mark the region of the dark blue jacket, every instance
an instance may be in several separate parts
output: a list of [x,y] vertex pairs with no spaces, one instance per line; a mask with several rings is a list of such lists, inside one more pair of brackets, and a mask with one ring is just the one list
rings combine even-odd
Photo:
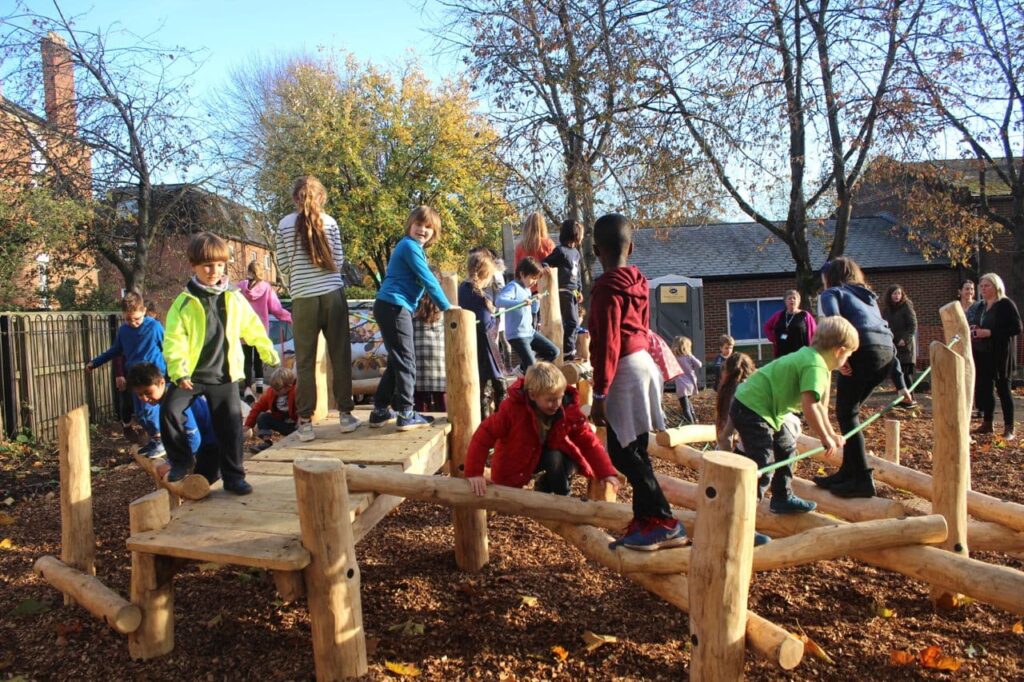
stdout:
[[821,311],[824,316],[840,315],[852,324],[857,330],[861,347],[872,346],[894,347],[893,336],[887,322],[883,319],[877,303],[877,295],[866,287],[855,284],[846,284],[827,289],[820,296]]
[[153,318],[146,316],[139,327],[132,327],[127,324],[122,324],[117,331],[114,343],[108,350],[102,353],[91,361],[92,367],[98,367],[118,356],[124,356],[124,365],[126,369],[140,363],[151,363],[156,365],[162,373],[166,375],[167,369],[163,354],[164,328],[158,321]]

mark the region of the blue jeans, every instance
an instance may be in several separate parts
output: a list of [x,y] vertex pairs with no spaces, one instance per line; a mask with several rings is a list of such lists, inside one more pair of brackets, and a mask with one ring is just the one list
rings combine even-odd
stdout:
[[524,371],[536,362],[536,356],[544,361],[551,362],[558,356],[559,351],[556,345],[538,332],[535,332],[532,337],[527,337],[509,340],[510,345],[520,359],[520,368]]

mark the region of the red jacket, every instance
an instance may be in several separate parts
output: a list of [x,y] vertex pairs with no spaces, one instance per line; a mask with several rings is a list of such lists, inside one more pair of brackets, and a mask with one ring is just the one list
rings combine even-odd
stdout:
[[[482,476],[489,450],[495,448],[491,466],[491,478],[494,483],[515,487],[522,487],[529,482],[537,467],[542,451],[539,428],[533,402],[528,398],[522,378],[513,384],[496,412],[483,421],[471,439],[465,466],[465,477]],[[574,387],[567,387],[562,406],[547,434],[544,447],[560,451],[577,463],[582,474],[588,478],[604,478],[617,474],[605,450],[589,426],[580,408],[578,394]]]
[[281,419],[287,419],[298,422],[298,417],[295,404],[296,392],[294,383],[288,390],[288,410],[286,414],[277,410],[275,406],[277,395],[276,391],[272,387],[267,387],[258,400],[253,405],[243,425],[247,428],[251,428],[255,427],[257,419],[261,413],[269,411],[275,417]]
[[593,392],[602,396],[606,395],[614,377],[618,363],[621,358],[649,348],[649,287],[646,279],[635,266],[625,266],[605,272],[594,283],[591,295],[591,306],[587,324],[591,337],[591,361],[594,369]]

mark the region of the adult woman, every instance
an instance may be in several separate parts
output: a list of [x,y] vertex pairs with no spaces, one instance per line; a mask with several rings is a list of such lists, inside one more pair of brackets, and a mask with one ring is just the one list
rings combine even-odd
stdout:
[[[895,359],[893,336],[878,307],[876,294],[867,287],[861,270],[853,259],[840,257],[826,264],[821,271],[825,290],[820,297],[821,312],[824,316],[840,315],[852,323],[858,332],[860,347],[841,368],[836,385],[836,416],[844,436],[859,425],[859,410],[861,405],[890,373]],[[842,465],[837,473],[813,478],[815,483],[840,497],[872,497],[875,493],[871,471],[867,466],[864,439],[860,432],[845,440]]]
[[976,324],[976,321],[970,320],[971,310],[975,303],[975,283],[971,280],[967,278],[960,286],[958,290],[958,298],[964,313],[968,318],[969,324]]
[[765,336],[773,343],[774,357],[778,358],[811,344],[816,327],[816,323],[811,313],[800,309],[801,296],[798,291],[791,289],[786,292],[784,300],[785,307],[769,318],[764,326]]
[[[913,382],[917,354],[916,335],[918,325],[915,311],[912,302],[906,294],[902,286],[897,283],[889,287],[882,302],[882,311],[883,317],[889,326],[896,345],[896,355],[900,364],[905,385],[908,389]],[[894,378],[894,383],[898,383]]]
[[1021,319],[1017,308],[1013,301],[1005,296],[1005,284],[997,274],[989,273],[979,277],[980,311],[977,324],[971,326],[973,352],[976,368],[975,404],[982,414],[983,423],[974,433],[993,433],[993,420],[995,404],[993,389],[998,393],[1003,413],[1004,427],[1004,437],[1008,440],[1014,440],[1014,408],[1010,383],[1010,378],[1016,366],[1016,338],[1022,331]]

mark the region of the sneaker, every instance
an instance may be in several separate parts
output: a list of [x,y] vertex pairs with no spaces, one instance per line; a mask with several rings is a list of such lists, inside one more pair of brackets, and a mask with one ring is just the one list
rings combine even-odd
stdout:
[[316,437],[314,429],[311,421],[306,420],[299,422],[296,431],[301,442],[308,442],[313,441]]
[[754,546],[756,547],[765,545],[771,541],[771,537],[765,534],[755,531],[754,534]]
[[623,538],[622,545],[630,549],[642,551],[654,551],[659,549],[689,545],[689,539],[686,535],[683,525],[675,519],[669,519],[664,522],[653,519],[647,523],[643,529]]
[[393,410],[387,407],[382,408],[374,408],[369,417],[369,426],[372,428],[380,428],[396,420],[397,418],[397,413]]
[[432,426],[435,418],[423,415],[414,411],[399,414],[397,418],[397,431],[405,431]]
[[261,443],[250,448],[252,452],[257,453],[261,452],[272,447],[273,443],[270,439],[264,439]]
[[868,498],[873,497],[877,494],[873,482],[872,469],[867,469],[864,473],[860,475],[833,486],[829,491],[834,495],[844,498]]
[[350,433],[356,430],[363,422],[359,419],[350,413],[340,413],[340,427],[342,433]]
[[813,511],[818,506],[815,502],[806,500],[791,494],[787,497],[779,497],[773,496],[770,502],[770,511],[775,514],[788,514],[807,513]]
[[225,490],[236,495],[247,495],[253,492],[252,486],[244,479],[240,479],[230,482],[225,479],[223,486]]
[[621,537],[608,544],[609,549],[613,550],[622,545],[624,539],[640,531],[643,525],[639,519],[633,517],[630,521]]
[[817,486],[822,488],[829,489],[834,486],[845,481],[847,478],[846,474],[841,471],[837,471],[836,473],[825,476],[814,476],[812,479]]
[[177,462],[171,462],[170,467],[166,475],[166,480],[169,482],[177,482],[182,480],[192,472],[194,468],[194,461],[188,464]]
[[156,440],[154,439],[144,446],[140,448],[139,453],[150,459],[160,458],[165,456],[166,452],[165,448],[161,440]]

